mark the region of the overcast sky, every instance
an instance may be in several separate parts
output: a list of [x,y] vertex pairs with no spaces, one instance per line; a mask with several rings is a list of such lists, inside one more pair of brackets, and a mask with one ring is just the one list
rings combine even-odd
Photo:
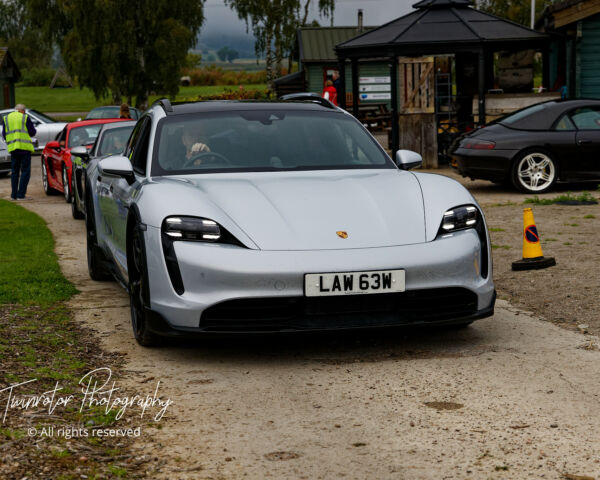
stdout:
[[[412,10],[412,5],[419,0],[337,0],[334,15],[334,25],[344,26],[349,25],[355,25],[357,20],[357,10],[362,7],[364,14],[364,25],[371,26],[378,26],[405,14]],[[237,14],[224,4],[224,0],[207,0],[205,4],[205,22],[201,30],[201,36],[218,33],[245,33],[246,29],[245,22],[238,19]],[[329,25],[329,20],[318,17],[317,8],[312,8],[313,13],[310,19],[316,18],[321,25]],[[318,0],[312,0],[312,3],[318,4]]]

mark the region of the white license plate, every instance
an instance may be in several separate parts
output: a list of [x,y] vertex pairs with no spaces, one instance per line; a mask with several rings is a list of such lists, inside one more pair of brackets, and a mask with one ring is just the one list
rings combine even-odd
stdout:
[[310,297],[323,296],[389,293],[405,291],[405,270],[388,270],[386,271],[344,272],[336,273],[305,274],[305,296]]

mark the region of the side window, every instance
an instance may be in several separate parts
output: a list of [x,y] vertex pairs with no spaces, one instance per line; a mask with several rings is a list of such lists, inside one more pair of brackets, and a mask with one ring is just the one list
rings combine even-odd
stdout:
[[573,131],[577,129],[567,114],[563,114],[560,118],[555,127],[555,130],[560,131]]
[[134,128],[128,141],[128,143],[124,153],[125,157],[126,156],[131,160],[131,156],[134,149],[139,139],[142,128],[146,121],[146,119],[144,119],[137,123]]
[[[150,117],[145,117],[136,127],[140,126],[137,132],[134,130],[131,140],[134,142],[131,153],[129,157],[135,172],[140,175],[144,175],[145,172],[148,154],[150,132],[152,123],[151,122]],[[137,138],[133,139],[133,135],[137,133]]]
[[600,130],[600,108],[596,107],[583,107],[575,110],[571,115],[571,119],[577,128],[581,130]]
[[55,140],[59,142],[59,143],[62,142],[64,143],[62,144],[63,146],[66,139],[67,133],[67,127],[65,127],[62,131],[58,133],[55,139]]

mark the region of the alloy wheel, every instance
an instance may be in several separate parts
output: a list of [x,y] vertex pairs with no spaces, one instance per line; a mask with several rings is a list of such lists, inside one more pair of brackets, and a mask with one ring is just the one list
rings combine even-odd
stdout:
[[520,160],[517,166],[517,179],[521,186],[526,190],[532,192],[540,192],[549,188],[554,182],[556,178],[556,170],[553,160],[547,155],[540,152],[535,152],[526,155]]

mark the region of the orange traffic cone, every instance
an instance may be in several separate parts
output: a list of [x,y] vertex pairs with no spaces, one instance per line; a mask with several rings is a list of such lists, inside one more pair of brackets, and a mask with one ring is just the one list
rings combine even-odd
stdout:
[[540,243],[539,237],[531,208],[525,208],[523,215],[524,222],[523,239],[523,259],[512,263],[512,270],[516,271],[520,270],[541,269],[556,265],[554,257],[544,257]]

